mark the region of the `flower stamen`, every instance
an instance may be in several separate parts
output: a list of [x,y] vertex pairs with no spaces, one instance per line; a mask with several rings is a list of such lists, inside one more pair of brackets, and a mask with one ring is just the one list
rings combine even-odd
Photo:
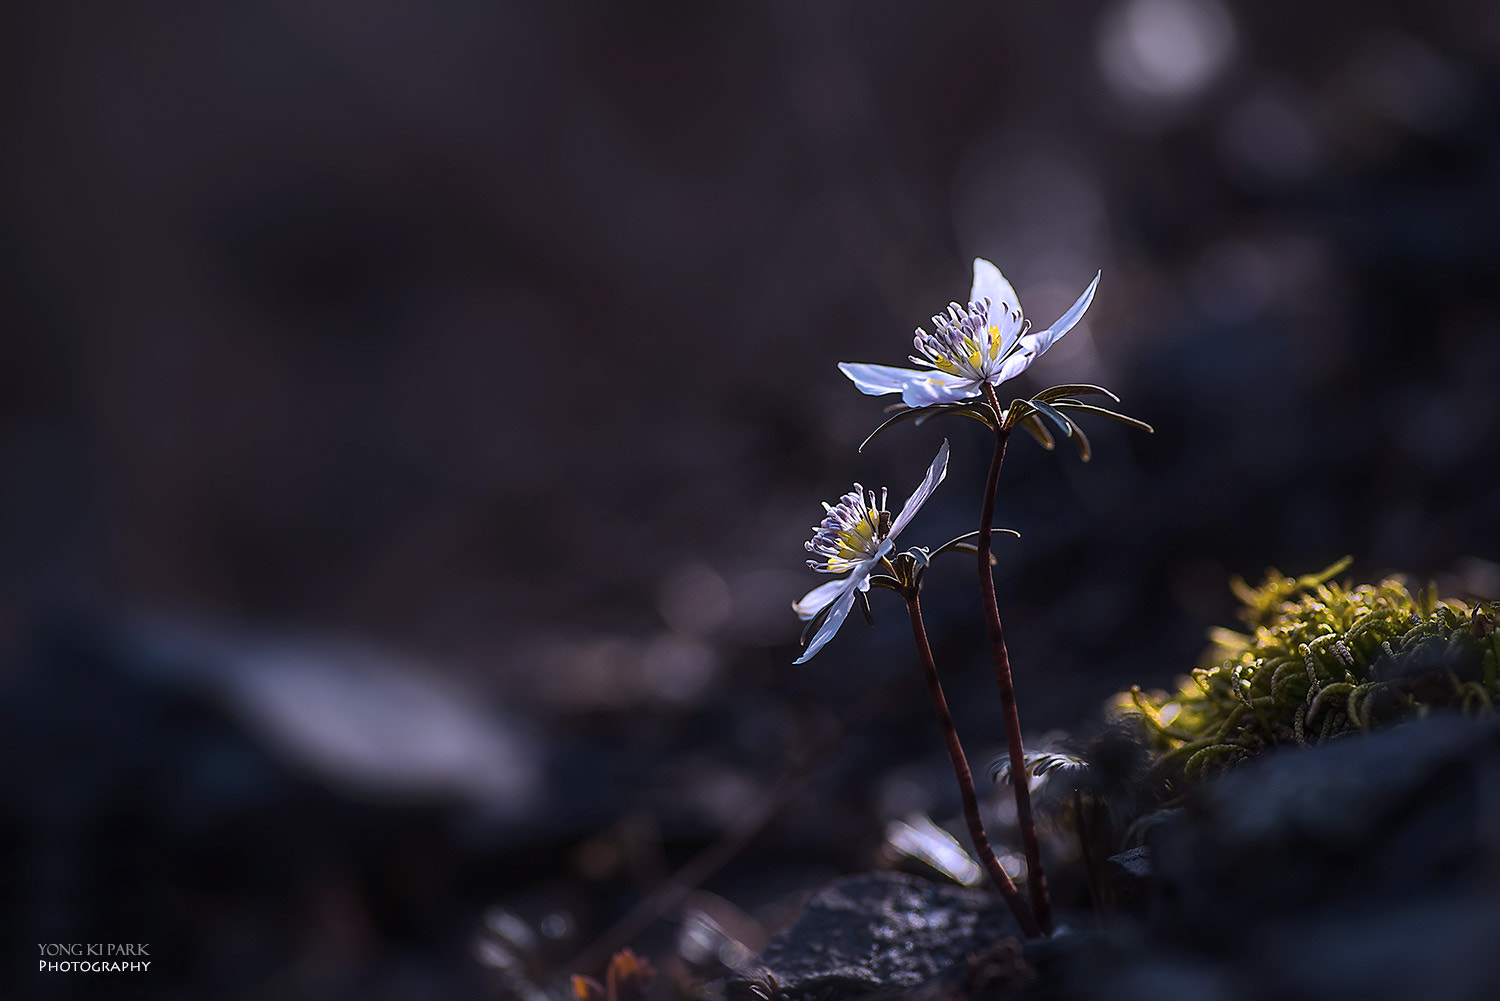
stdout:
[[824,573],[842,573],[878,556],[883,541],[889,536],[892,520],[887,505],[888,491],[883,487],[878,497],[873,490],[867,493],[857,482],[854,490],[844,495],[836,506],[824,503],[826,515],[810,541],[804,544],[807,550],[821,556],[823,560],[807,560],[807,566]]
[[912,362],[954,376],[978,382],[987,381],[998,369],[999,365],[1016,349],[1020,338],[1030,327],[1029,321],[1025,320],[1020,309],[1001,302],[997,311],[988,296],[969,302],[967,309],[951,302],[946,312],[932,317],[934,331],[930,334],[920,327],[916,329],[913,342],[916,353],[908,357]]

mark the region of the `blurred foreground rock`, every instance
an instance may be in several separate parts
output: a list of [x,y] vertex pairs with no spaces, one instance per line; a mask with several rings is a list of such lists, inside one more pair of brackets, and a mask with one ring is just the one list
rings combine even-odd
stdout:
[[1500,938],[1500,720],[1469,721],[1443,716],[1310,750],[1277,752],[1207,788],[1154,840],[1149,954],[1105,996],[1116,998],[1159,996],[1172,984],[1201,998],[1489,999],[1500,996],[1500,958],[1492,944]]
[[761,958],[777,992],[748,981],[729,985],[730,1001],[749,1001],[756,996],[825,1001],[875,994],[984,998],[1057,998],[1126,1001],[1185,996],[1204,1001],[1303,999],[1489,1001],[1500,994],[1500,722],[1436,717],[1376,734],[1345,739],[1317,748],[1273,753],[1200,791],[1177,815],[1154,830],[1151,847],[1110,860],[1145,897],[1132,910],[1142,918],[1118,917],[1104,935],[1069,934],[1019,947],[1018,934],[999,897],[886,874],[850,877],[821,890],[794,924],[777,936]]

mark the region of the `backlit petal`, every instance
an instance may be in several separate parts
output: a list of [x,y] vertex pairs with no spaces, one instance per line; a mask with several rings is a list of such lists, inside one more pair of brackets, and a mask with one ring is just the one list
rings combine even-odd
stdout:
[[821,585],[811,590],[801,599],[793,603],[793,610],[803,621],[811,619],[821,610],[836,599],[849,585],[848,578],[842,578]]
[[910,407],[921,407],[939,403],[956,402],[979,394],[978,384],[973,378],[940,372],[914,373],[920,378],[913,379],[903,388],[902,395],[903,403]]
[[879,395],[902,391],[912,380],[921,379],[925,373],[909,369],[873,364],[840,362],[838,367],[856,386],[860,391],[868,395]]
[[1037,354],[1034,349],[1028,338],[1022,338],[1018,348],[1005,358],[998,369],[990,380],[992,385],[999,385],[1017,376],[1026,370],[1036,358]]
[[949,456],[949,443],[945,439],[922,482],[907,501],[893,522],[888,539],[893,539],[905,527],[946,475]]
[[809,660],[825,645],[832,639],[851,610],[856,597],[857,588],[856,573],[842,581],[845,589],[835,600],[827,617],[802,654],[794,663],[801,664]]
[[1012,286],[997,267],[986,259],[976,258],[974,262],[974,280],[970,297],[971,301],[978,301],[988,297],[994,312],[1019,309],[1019,300]]

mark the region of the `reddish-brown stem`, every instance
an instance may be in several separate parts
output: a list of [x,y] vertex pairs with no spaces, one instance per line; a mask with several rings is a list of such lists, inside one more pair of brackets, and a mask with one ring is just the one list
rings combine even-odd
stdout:
[[1051,934],[1050,898],[1040,856],[1039,843],[1031,804],[1020,724],[1008,654],[999,613],[991,557],[991,533],[996,493],[1010,431],[1000,425],[1001,409],[993,387],[985,383],[984,393],[996,416],[995,446],[984,492],[979,530],[976,541],[981,593],[987,623],[1008,745],[1011,779],[1017,807],[1017,816],[1028,867],[1028,884],[1033,911],[1043,932]]
[[927,637],[921,614],[919,595],[914,588],[904,592],[915,638],[934,709],[943,733],[948,752],[958,783],[971,838],[983,864],[1009,906],[1024,934],[1030,937],[1040,936],[1041,930],[1025,900],[995,855],[983,826],[972,775],[949,711]]

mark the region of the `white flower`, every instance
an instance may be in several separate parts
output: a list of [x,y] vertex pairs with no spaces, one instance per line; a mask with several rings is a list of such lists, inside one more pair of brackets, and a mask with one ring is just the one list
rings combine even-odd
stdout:
[[1089,307],[1099,280],[1099,274],[1068,311],[1047,329],[1034,332],[1024,318],[1015,292],[996,266],[984,259],[975,258],[973,288],[967,310],[953,302],[946,313],[933,316],[934,332],[930,334],[918,327],[914,336],[915,353],[909,359],[922,368],[912,369],[861,363],[839,363],[839,368],[864,393],[875,396],[899,391],[909,408],[956,401],[981,395],[985,382],[994,387],[1018,375],[1077,323]]
[[817,572],[836,574],[848,571],[848,576],[816,587],[792,606],[802,620],[812,619],[827,607],[828,615],[796,664],[808,661],[833,637],[852,608],[857,592],[869,590],[869,576],[892,550],[895,539],[946,475],[950,447],[945,439],[923,480],[893,521],[886,507],[887,490],[867,493],[859,483],[835,505],[824,504],[826,516],[805,548],[822,558],[806,561]]

